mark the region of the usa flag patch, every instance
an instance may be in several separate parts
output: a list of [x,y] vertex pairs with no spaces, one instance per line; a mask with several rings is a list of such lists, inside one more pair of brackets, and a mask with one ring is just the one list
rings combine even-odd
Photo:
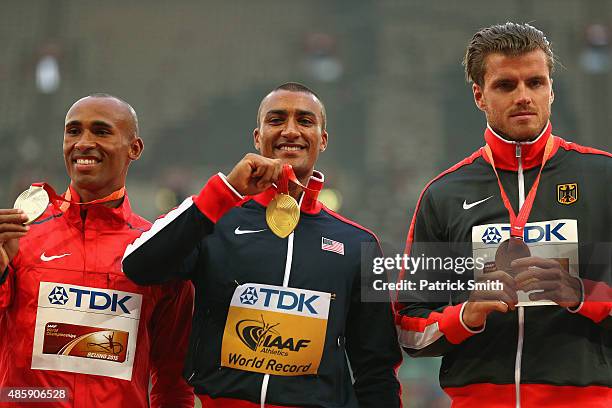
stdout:
[[322,237],[321,249],[323,250],[337,253],[341,255],[344,255],[344,244],[340,242],[332,240],[328,238]]

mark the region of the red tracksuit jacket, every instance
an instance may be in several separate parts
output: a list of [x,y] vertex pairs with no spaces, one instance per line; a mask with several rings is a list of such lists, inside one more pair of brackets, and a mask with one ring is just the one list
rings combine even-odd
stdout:
[[[0,286],[0,388],[10,389],[24,387],[65,388],[70,391],[70,399],[61,403],[35,403],[37,407],[51,406],[56,407],[193,407],[193,391],[181,374],[189,335],[193,303],[193,289],[189,283],[177,282],[148,287],[137,286],[125,277],[121,269],[121,260],[125,247],[149,227],[150,223],[133,213],[126,195],[122,205],[115,209],[99,205],[91,206],[82,219],[79,206],[71,205],[64,213],[51,204],[20,242],[19,251],[10,264]],[[0,406],[30,406],[4,401]],[[150,378],[152,382],[149,406],[148,394]]]

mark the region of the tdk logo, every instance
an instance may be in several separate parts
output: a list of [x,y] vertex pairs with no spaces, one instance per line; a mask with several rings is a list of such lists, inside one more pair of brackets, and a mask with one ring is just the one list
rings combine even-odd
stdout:
[[[530,243],[560,241],[568,241],[561,231],[566,224],[565,222],[559,222],[555,224],[552,224],[528,225],[524,227],[523,238],[525,243]],[[496,227],[487,227],[482,236],[482,242],[486,244],[498,244],[503,239],[499,229]],[[509,234],[510,234],[510,226],[503,226],[500,230]]]
[[261,293],[265,294],[264,305],[266,307],[270,307],[271,302],[277,309],[286,310],[294,310],[300,312],[308,311],[309,313],[317,315],[317,311],[312,306],[313,302],[321,296],[317,295],[313,295],[299,294],[299,295],[290,291],[286,291],[267,288],[259,288]]
[[50,303],[56,305],[65,305],[69,299],[67,294],[64,288],[60,286],[57,286],[52,290],[48,296],[48,298]]
[[488,244],[496,244],[500,242],[502,237],[499,231],[496,227],[487,227],[487,228],[483,234],[482,239],[483,243]]
[[257,301],[258,300],[258,296],[256,288],[252,287],[247,287],[240,296],[240,300],[242,304],[254,305]]
[[[544,241],[545,242],[552,241],[553,237],[560,241],[567,241],[567,239],[560,231],[566,223],[560,222],[553,227],[549,223],[542,226],[538,225],[531,225],[525,226],[524,231],[523,237],[525,243],[532,243]],[[502,230],[510,232],[510,227],[502,227]]]
[[[88,308],[92,310],[109,310],[115,313],[119,309],[128,315],[132,313],[126,308],[125,303],[130,300],[133,296],[126,295],[121,297],[116,293],[111,294],[103,292],[69,287],[68,292],[75,295],[75,307],[80,308]],[[63,287],[57,286],[51,292],[48,297],[51,304],[65,305],[68,301],[69,297],[66,291]]]

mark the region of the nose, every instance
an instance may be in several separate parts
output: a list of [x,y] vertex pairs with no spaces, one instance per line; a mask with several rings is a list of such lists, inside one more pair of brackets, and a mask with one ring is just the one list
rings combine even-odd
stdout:
[[531,91],[529,89],[524,83],[521,83],[517,88],[516,100],[516,104],[521,105],[530,105],[532,101]]
[[95,147],[95,142],[93,138],[93,136],[90,131],[85,130],[74,146],[75,149],[81,151],[85,151],[91,149]]
[[293,119],[288,119],[290,120],[287,120],[286,124],[281,133],[281,136],[288,138],[296,138],[300,136],[300,134],[297,122]]

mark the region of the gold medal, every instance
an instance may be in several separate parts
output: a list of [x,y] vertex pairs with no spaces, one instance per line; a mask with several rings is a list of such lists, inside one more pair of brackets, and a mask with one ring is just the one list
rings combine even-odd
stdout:
[[298,224],[300,216],[300,210],[297,201],[292,197],[290,195],[281,193],[276,195],[268,205],[266,209],[266,221],[271,231],[279,237],[281,238],[285,238],[291,234]]
[[48,193],[41,187],[37,186],[30,186],[30,188],[19,195],[15,202],[14,207],[16,209],[20,209],[24,211],[28,218],[24,225],[27,225],[32,223],[44,213],[50,201]]

